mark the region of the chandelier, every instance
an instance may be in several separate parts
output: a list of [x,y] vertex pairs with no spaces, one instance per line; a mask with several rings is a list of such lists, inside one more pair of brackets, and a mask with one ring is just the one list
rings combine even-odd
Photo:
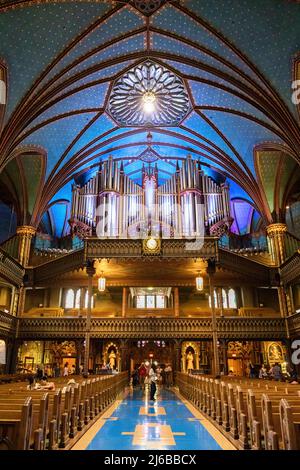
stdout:
[[102,277],[98,278],[98,291],[100,292],[104,292],[106,288],[106,279],[103,275],[103,272],[101,272],[101,276]]
[[200,276],[200,272],[198,272],[198,276],[196,278],[196,290],[199,291],[203,291],[204,285],[204,281],[202,276]]

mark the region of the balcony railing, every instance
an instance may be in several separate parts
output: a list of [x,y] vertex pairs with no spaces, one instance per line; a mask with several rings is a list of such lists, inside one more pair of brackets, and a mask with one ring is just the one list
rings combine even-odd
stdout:
[[17,322],[17,318],[3,311],[0,311],[0,336],[5,337],[10,336],[14,336],[16,331]]
[[[160,338],[205,339],[212,339],[212,318],[180,318],[91,318],[91,335],[95,338],[130,338],[134,339],[147,338],[157,338],[159,334]],[[272,340],[286,337],[285,323],[283,318],[217,318],[218,337],[228,339],[251,339]],[[48,338],[83,338],[86,326],[86,318],[21,318],[19,325],[19,339],[33,338],[37,339]]]

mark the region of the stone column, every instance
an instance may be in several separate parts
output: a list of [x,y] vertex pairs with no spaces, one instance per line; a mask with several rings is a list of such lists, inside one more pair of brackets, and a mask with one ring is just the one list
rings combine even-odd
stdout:
[[17,311],[17,315],[21,317],[24,312],[25,304],[26,288],[22,285],[19,290],[18,296]]
[[173,367],[173,371],[181,372],[181,359],[182,341],[180,340],[175,340],[174,345],[174,354]]
[[286,253],[285,238],[287,230],[286,224],[280,223],[275,223],[267,226],[267,233],[269,249],[270,253],[271,253],[272,259],[277,266],[281,265],[285,261],[286,257]]
[[96,271],[94,267],[94,261],[88,261],[87,264],[86,271],[88,275],[88,301],[87,314],[86,323],[85,344],[85,348],[84,365],[83,374],[86,378],[88,375],[88,369],[90,349],[90,340],[91,318],[91,307],[92,303],[93,281],[93,277]]
[[82,355],[82,340],[75,340],[76,354],[76,358],[75,371],[78,376],[80,372],[81,357]]
[[18,357],[18,352],[19,348],[22,343],[22,341],[16,339],[11,343],[10,344],[10,350],[8,355],[10,360],[9,364],[7,364],[7,368],[8,368],[10,374],[12,374],[16,372],[16,369]]
[[293,295],[292,287],[290,286],[286,286],[285,292],[287,303],[288,314],[289,316],[296,312],[295,311]]
[[122,296],[122,317],[126,317],[127,301],[127,295],[128,289],[127,287],[123,287]]
[[277,288],[278,292],[278,297],[279,301],[280,311],[282,317],[287,317],[288,315],[288,307],[286,295],[285,290],[283,286],[280,286]]
[[36,232],[36,228],[29,226],[24,225],[24,226],[17,227],[16,233],[18,237],[19,241],[18,252],[18,260],[20,264],[24,267],[27,267],[28,265],[30,254],[32,237],[34,236]]
[[80,296],[79,309],[78,316],[82,316],[85,303],[85,288],[82,288],[81,286],[80,291]]
[[12,356],[13,354],[14,340],[11,338],[9,338],[5,340],[6,352],[6,356],[5,373],[8,374],[9,374],[11,369]]
[[222,357],[223,365],[223,371],[226,376],[228,373],[228,365],[227,348],[227,340],[220,340],[220,345]]
[[220,316],[223,317],[224,315],[224,307],[223,300],[222,289],[223,288],[219,287],[217,289],[217,295],[220,311]]
[[128,356],[128,347],[127,340],[121,340],[120,345],[121,364],[121,371],[125,371],[129,366],[127,362]]
[[214,290],[213,277],[216,271],[215,260],[209,259],[208,261],[207,272],[209,280],[209,287],[211,302],[212,323],[213,355],[213,375],[219,375],[220,373],[219,359],[218,346],[217,330],[216,313],[215,309]]
[[178,287],[175,287],[174,290],[174,313],[175,317],[179,317],[179,291]]

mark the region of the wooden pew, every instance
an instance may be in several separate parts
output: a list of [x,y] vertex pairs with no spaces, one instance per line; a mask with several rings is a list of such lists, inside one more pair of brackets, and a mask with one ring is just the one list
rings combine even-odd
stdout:
[[288,399],[281,399],[279,408],[281,428],[282,440],[282,445],[284,450],[300,450],[300,407],[293,407]]
[[1,434],[0,450],[28,450],[30,447],[30,439],[32,427],[33,406],[31,397],[27,397],[22,405],[16,407],[12,410],[8,409],[0,411],[0,436]]
[[21,446],[15,442],[17,434],[13,429],[17,427],[21,416],[20,411],[25,399],[30,399],[31,407],[31,422],[29,435],[27,425],[27,433],[30,437],[26,448],[43,450],[48,449],[65,448],[75,436],[78,431],[84,430],[84,426],[95,420],[100,413],[117,397],[118,393],[124,389],[128,382],[128,373],[122,373],[112,376],[92,377],[86,380],[81,377],[77,377],[78,383],[67,385],[70,377],[54,379],[55,384],[63,387],[55,391],[27,390],[26,384],[13,388],[11,384],[0,387],[0,417],[11,419],[15,412],[15,425],[11,426],[11,446]]

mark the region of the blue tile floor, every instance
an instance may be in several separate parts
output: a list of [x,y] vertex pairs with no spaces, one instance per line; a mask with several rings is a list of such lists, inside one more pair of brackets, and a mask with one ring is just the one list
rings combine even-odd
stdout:
[[162,389],[156,402],[149,402],[142,390],[132,390],[115,410],[89,444],[86,450],[146,450],[150,449],[165,450],[221,450],[221,448],[201,423],[201,420],[195,418],[185,405],[172,391]]

